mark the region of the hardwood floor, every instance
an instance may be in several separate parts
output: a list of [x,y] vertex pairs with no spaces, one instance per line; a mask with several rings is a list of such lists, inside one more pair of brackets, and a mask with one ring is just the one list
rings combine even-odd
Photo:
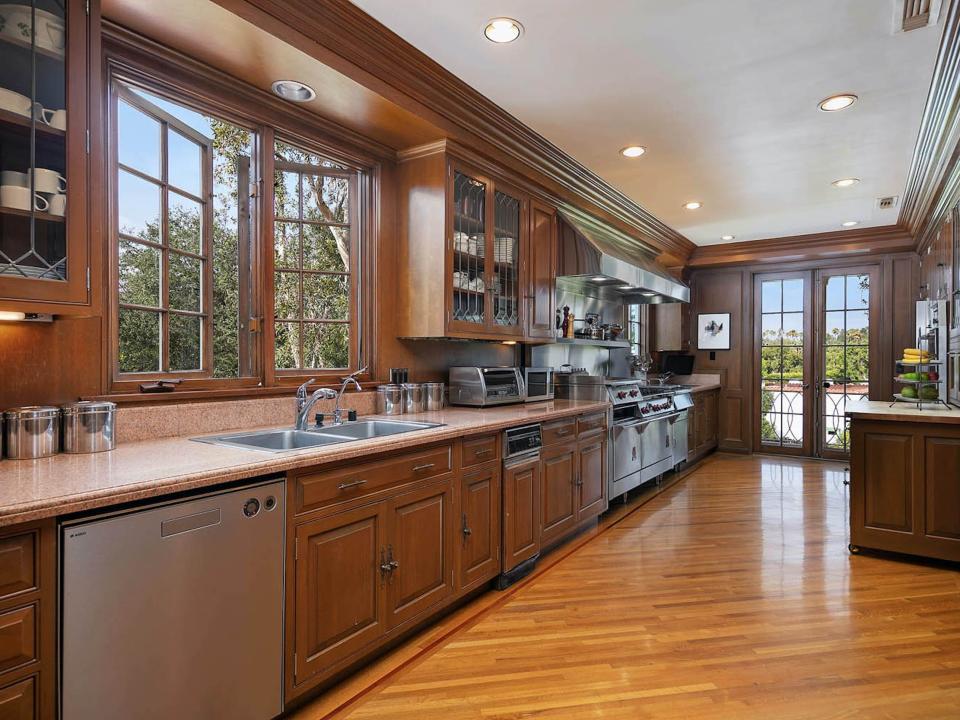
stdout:
[[410,647],[391,673],[337,713],[329,714],[329,697],[295,714],[296,720],[388,718],[392,720],[554,718],[685,718],[797,718],[960,718],[960,574],[954,569],[868,556],[850,556],[847,551],[847,495],[842,464],[768,457],[716,455],[673,488],[620,519],[501,602],[491,593],[479,599],[487,609],[428,650]]

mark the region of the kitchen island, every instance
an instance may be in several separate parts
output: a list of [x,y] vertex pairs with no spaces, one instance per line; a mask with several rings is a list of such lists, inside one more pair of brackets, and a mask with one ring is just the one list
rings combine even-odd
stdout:
[[922,410],[909,403],[892,404],[887,401],[860,401],[847,406],[846,415],[851,418],[850,499],[850,550],[855,553],[863,549],[887,551],[956,562],[960,561],[960,409],[925,405]]

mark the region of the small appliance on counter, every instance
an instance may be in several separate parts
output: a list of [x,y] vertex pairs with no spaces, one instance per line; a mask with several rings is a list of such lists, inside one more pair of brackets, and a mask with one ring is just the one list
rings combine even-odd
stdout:
[[525,397],[524,384],[520,369],[516,367],[453,367],[449,369],[449,401],[451,405],[457,405],[475,407],[484,407],[523,402]]
[[554,383],[554,370],[550,367],[528,367],[524,369],[525,401],[530,402],[546,401],[554,399],[555,394]]

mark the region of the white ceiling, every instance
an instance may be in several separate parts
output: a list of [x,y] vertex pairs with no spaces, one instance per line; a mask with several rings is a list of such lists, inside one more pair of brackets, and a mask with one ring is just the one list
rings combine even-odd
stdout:
[[[739,241],[838,230],[842,221],[859,220],[862,227],[896,224],[899,210],[876,210],[876,198],[903,192],[936,55],[941,25],[894,34],[894,17],[903,0],[607,0],[488,0],[441,2],[434,0],[354,0],[356,4],[697,244],[716,244],[728,233]],[[506,45],[491,44],[481,33],[488,19],[495,16],[515,17],[526,29],[519,41]],[[839,92],[855,92],[860,101],[844,112],[824,113],[816,108],[820,99]],[[620,147],[637,143],[648,147],[647,155],[631,161],[618,155]],[[831,187],[832,180],[851,176],[863,182],[844,191]],[[704,204],[699,211],[684,211],[682,204],[695,198]]]

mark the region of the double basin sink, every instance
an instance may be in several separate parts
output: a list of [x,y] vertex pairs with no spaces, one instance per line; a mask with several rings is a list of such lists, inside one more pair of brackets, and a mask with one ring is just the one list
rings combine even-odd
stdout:
[[363,420],[307,430],[280,428],[250,432],[241,432],[209,437],[192,438],[196,441],[219,445],[273,452],[293,451],[367,439],[372,439],[433,428],[442,426],[436,423],[382,420]]

